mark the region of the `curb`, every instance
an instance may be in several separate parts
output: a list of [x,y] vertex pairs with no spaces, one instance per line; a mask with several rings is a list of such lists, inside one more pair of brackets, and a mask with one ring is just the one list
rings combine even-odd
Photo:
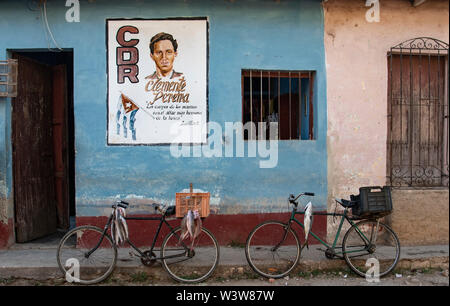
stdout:
[[[0,267],[0,279],[17,278],[23,279],[42,280],[64,278],[58,267]],[[449,268],[449,256],[412,259],[401,259],[395,269],[415,270],[434,269],[440,269],[444,270]],[[319,261],[307,260],[301,260],[297,267],[290,274],[300,274],[306,272],[323,272],[349,269],[344,260],[336,259],[331,260],[323,260]],[[159,263],[151,267],[147,267],[142,265],[117,265],[112,275],[120,276],[121,275],[131,275],[145,272],[154,279],[167,281],[172,279]],[[235,279],[241,277],[245,277],[250,278],[259,277],[251,268],[248,264],[229,264],[227,265],[219,265],[212,276],[212,278],[219,277],[226,279]]]

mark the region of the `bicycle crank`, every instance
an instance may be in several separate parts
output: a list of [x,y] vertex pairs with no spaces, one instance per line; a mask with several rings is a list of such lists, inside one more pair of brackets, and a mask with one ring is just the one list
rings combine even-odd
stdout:
[[145,255],[141,257],[141,261],[144,265],[149,267],[153,265],[156,261],[156,256],[154,252],[146,251],[143,254]]
[[195,256],[195,250],[193,249],[189,249],[187,253],[186,252],[186,256],[191,258]]
[[325,250],[325,254],[326,258],[331,259],[333,259],[336,255],[334,250],[330,248],[329,248]]

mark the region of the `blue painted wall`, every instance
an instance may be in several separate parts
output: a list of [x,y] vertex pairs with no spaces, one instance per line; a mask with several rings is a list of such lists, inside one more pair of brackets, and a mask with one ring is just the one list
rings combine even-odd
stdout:
[[11,172],[10,164],[11,160],[9,155],[11,151],[10,148],[10,123],[9,121],[11,117],[7,115],[10,114],[10,99],[0,97],[0,200],[9,198],[11,189],[12,181],[10,176]]
[[[103,214],[102,208],[107,207],[117,197],[140,200],[173,201],[176,193],[193,183],[195,187],[212,193],[212,206],[217,206],[219,213],[265,212],[287,210],[287,195],[311,190],[317,194],[313,201],[317,209],[326,209],[327,188],[326,111],[326,75],[323,36],[323,13],[320,0],[309,0],[213,1],[165,1],[81,1],[81,23],[67,23],[65,19],[66,8],[63,1],[50,0],[47,4],[48,21],[57,42],[63,48],[72,48],[74,53],[74,101],[76,164],[76,206],[78,216],[92,216]],[[173,158],[169,146],[106,146],[106,97],[107,93],[105,23],[107,18],[205,17],[209,18],[209,120],[219,122],[241,122],[241,69],[316,70],[315,91],[315,140],[279,141],[278,166],[271,169],[260,169],[258,158]],[[8,50],[34,48],[46,49],[48,45],[39,11],[28,5],[29,1],[1,1],[0,6],[0,59],[8,58]],[[11,186],[10,115],[9,101],[0,99],[0,170],[7,186]]]

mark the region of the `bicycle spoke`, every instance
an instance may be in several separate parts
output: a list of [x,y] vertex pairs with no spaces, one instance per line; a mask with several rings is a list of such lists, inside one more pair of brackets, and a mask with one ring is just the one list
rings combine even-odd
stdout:
[[[213,235],[203,228],[198,237],[196,237],[193,245],[191,240],[187,239],[180,242],[187,247],[181,249],[179,240],[181,229],[177,228],[166,237],[161,248],[161,254],[163,266],[172,278],[178,281],[190,283],[199,282],[204,280],[210,276],[214,271],[218,263],[219,257],[219,247],[217,242]],[[183,251],[181,254],[179,250]]]
[[257,226],[250,234],[247,240],[245,249],[247,260],[254,271],[263,276],[273,278],[279,278],[285,276],[295,267],[300,255],[300,249],[298,239],[294,232],[290,228],[288,231],[286,225],[277,221],[267,221]]
[[[185,257],[185,258],[177,260],[177,261],[174,260],[168,263],[168,265],[173,265],[186,261],[190,259],[189,257]],[[177,258],[179,258],[178,254],[176,257]],[[167,256],[166,259],[168,258]]]
[[[117,250],[111,239],[107,236],[102,238],[103,230],[92,226],[81,226],[70,231],[63,237],[58,247],[57,256],[59,266],[64,275],[73,271],[73,276],[76,277],[79,271],[79,281],[83,284],[91,284],[99,282],[105,279],[113,271],[117,257]],[[92,249],[101,242],[97,249]],[[85,256],[90,252],[90,256]]]
[[398,239],[393,231],[387,226],[380,222],[370,220],[366,220],[358,223],[350,228],[347,232],[344,238],[343,243],[344,258],[351,269],[359,275],[364,277],[367,272],[376,264],[379,269],[379,277],[384,276],[393,270],[399,259],[400,253],[400,245]]

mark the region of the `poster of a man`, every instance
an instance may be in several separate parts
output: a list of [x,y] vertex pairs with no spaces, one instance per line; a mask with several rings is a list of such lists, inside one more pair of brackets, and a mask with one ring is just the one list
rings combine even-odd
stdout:
[[156,70],[152,75],[146,78],[152,79],[155,78],[168,78],[172,79],[183,75],[182,73],[174,71],[173,66],[175,59],[178,54],[178,44],[171,34],[161,32],[152,37],[149,45],[150,51],[150,56],[153,60],[155,62]]
[[[206,18],[191,19],[145,20],[139,19],[107,20],[108,72],[108,144],[115,145],[143,144],[206,143],[206,133],[198,129],[192,129],[193,125],[200,126],[206,125],[207,117],[207,77],[208,43],[207,39],[208,25]],[[184,130],[173,135],[174,130]],[[179,136],[188,130],[185,136]]]

